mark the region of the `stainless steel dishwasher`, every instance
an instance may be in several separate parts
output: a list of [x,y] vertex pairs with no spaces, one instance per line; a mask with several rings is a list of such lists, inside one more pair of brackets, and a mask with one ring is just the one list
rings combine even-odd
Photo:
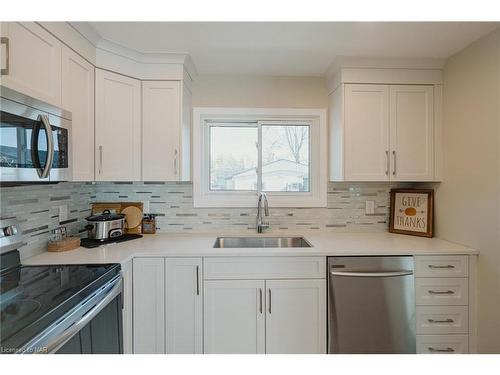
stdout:
[[415,295],[413,271],[414,267],[413,256],[379,256],[375,257],[328,257],[328,276],[329,280],[328,295],[329,322],[328,327],[328,353],[415,353],[416,349],[415,324]]

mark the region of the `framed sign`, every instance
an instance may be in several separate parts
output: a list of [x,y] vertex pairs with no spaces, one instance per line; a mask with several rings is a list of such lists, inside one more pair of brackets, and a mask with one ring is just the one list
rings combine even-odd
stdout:
[[390,193],[390,215],[389,232],[427,237],[433,237],[433,205],[434,191],[431,189],[392,189]]

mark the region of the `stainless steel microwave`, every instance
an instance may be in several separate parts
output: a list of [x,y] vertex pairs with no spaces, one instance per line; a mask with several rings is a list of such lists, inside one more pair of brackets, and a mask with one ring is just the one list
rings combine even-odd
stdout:
[[72,176],[71,117],[71,113],[43,102],[2,86],[0,86],[0,182],[4,183],[21,182],[47,182],[70,181]]

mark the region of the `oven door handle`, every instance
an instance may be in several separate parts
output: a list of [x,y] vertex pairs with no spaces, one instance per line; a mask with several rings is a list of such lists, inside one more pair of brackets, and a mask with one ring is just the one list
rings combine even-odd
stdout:
[[35,167],[39,177],[43,179],[47,178],[51,170],[54,156],[54,152],[53,135],[51,126],[47,115],[43,114],[38,116],[38,121],[42,123],[42,124],[45,129],[47,141],[47,154],[45,164],[45,166],[42,170],[40,163],[38,155],[38,142],[39,128],[33,131],[31,141],[32,159],[35,164]]
[[[54,353],[59,349],[85,326],[96,316],[115,298],[122,292],[122,278],[119,277],[106,286],[109,288],[111,283],[113,285],[101,299],[100,295],[96,304],[75,322],[61,332],[57,332],[57,326],[43,339],[24,348],[24,353],[33,353],[32,349],[38,349],[43,346],[43,352],[48,353]],[[86,304],[90,304],[95,302],[96,295],[78,308],[78,310],[82,309]]]

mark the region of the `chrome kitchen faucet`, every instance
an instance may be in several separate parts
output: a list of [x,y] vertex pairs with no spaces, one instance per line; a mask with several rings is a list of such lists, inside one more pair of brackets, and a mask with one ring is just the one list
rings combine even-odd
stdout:
[[256,225],[257,233],[263,233],[263,230],[268,228],[270,227],[269,222],[263,222],[262,213],[262,202],[264,206],[264,208],[263,206],[265,216],[269,216],[269,207],[268,203],[267,194],[264,192],[260,192],[259,195],[257,207],[257,214]]

